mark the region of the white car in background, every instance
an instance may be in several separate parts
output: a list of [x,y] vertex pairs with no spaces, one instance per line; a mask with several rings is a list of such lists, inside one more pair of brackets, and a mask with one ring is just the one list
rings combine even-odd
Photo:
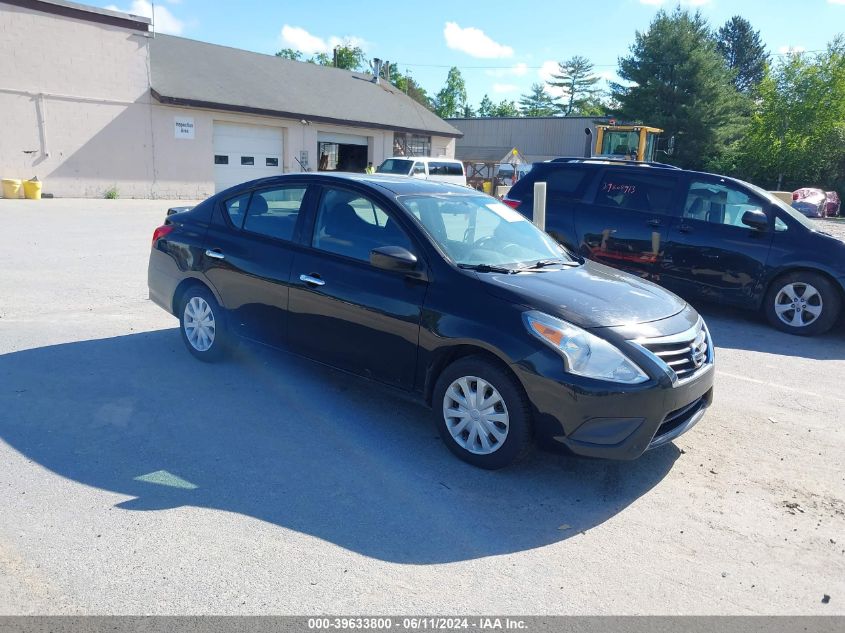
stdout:
[[400,157],[387,158],[377,169],[377,173],[404,176],[467,186],[466,174],[463,163],[461,161],[444,157]]

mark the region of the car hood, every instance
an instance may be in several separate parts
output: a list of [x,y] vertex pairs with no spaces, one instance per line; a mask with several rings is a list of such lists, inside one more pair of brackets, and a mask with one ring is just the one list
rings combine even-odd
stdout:
[[515,304],[519,304],[551,314],[581,327],[590,328],[640,324],[674,316],[686,307],[685,301],[657,285],[603,265],[588,261],[583,265],[573,268],[549,268],[536,271],[513,274],[479,273],[478,277],[491,295]]

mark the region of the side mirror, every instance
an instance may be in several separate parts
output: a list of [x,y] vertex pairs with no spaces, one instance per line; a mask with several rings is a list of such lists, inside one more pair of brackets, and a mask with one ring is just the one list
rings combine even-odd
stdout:
[[768,229],[769,223],[768,217],[762,210],[749,210],[743,213],[741,220],[742,224],[743,224],[757,230],[764,231]]
[[370,262],[374,267],[391,271],[410,271],[416,268],[418,261],[417,257],[405,248],[397,246],[382,246],[374,249],[370,251]]

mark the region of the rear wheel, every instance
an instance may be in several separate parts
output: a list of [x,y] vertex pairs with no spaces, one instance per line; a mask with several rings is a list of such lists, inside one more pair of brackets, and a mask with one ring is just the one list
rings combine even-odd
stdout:
[[485,359],[473,356],[459,359],[443,371],[434,388],[433,407],[439,432],[447,447],[459,458],[480,468],[495,469],[504,467],[525,456],[531,447],[531,415],[527,397],[515,378],[502,368]]
[[201,285],[193,285],[186,290],[181,299],[179,312],[181,336],[188,350],[197,358],[206,362],[210,362],[218,360],[224,356],[227,348],[227,336],[223,311],[209,290]]
[[839,292],[828,279],[817,273],[798,271],[780,277],[772,283],[765,299],[765,313],[770,323],[779,330],[798,335],[816,335],[828,331],[837,321],[841,305],[841,298]]

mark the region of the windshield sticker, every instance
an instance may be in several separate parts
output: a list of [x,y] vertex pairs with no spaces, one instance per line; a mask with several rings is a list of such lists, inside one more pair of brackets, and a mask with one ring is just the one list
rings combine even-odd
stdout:
[[490,203],[485,206],[507,222],[513,222],[526,221],[525,217],[515,210],[501,203]]

